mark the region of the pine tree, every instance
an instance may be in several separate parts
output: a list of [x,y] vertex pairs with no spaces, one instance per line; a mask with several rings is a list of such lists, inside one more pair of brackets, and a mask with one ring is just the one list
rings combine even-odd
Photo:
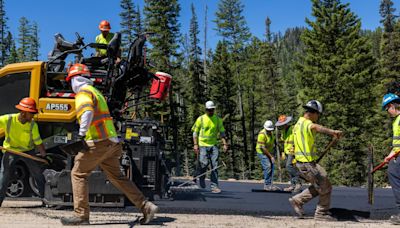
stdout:
[[[349,10],[349,4],[343,4],[338,0],[312,0],[312,14],[315,20],[305,19],[311,29],[303,31],[302,39],[305,45],[305,53],[299,66],[299,78],[302,86],[299,97],[302,104],[311,99],[316,99],[322,102],[325,111],[319,123],[335,129],[339,129],[345,131],[345,136],[323,161],[327,170],[334,184],[359,185],[363,182],[366,173],[365,161],[367,144],[372,139],[371,132],[375,129],[371,124],[377,103],[371,96],[372,89],[376,84],[378,74],[376,60],[373,58],[370,45],[365,37],[360,37],[361,25],[360,19]],[[323,147],[324,143],[320,143],[318,147]]]
[[381,0],[380,9],[380,14],[382,18],[380,21],[383,24],[384,28],[384,32],[388,33],[393,32],[396,19],[399,16],[394,15],[394,13],[396,10],[393,6],[393,2],[390,0]]
[[7,54],[7,59],[5,60],[5,64],[15,63],[18,62],[18,56],[16,47],[15,42],[11,33],[9,31],[6,40],[8,48],[6,52]]
[[6,51],[9,47],[7,45],[6,39],[8,27],[7,26],[7,22],[8,18],[6,16],[5,8],[4,4],[5,4],[4,0],[0,0],[0,67],[3,66],[7,58],[7,54]]
[[120,23],[121,27],[121,31],[122,39],[121,44],[123,56],[126,56],[129,48],[129,45],[133,42],[137,35],[136,33],[135,35],[135,22],[137,13],[135,10],[135,6],[132,0],[121,0],[120,5],[122,9],[122,12],[120,13],[121,21]]
[[134,30],[136,35],[139,35],[143,33],[144,31],[143,26],[143,22],[141,12],[139,5],[137,5],[137,8],[134,13],[135,17],[134,15]]
[[189,76],[190,78],[189,91],[191,91],[189,100],[192,107],[191,119],[194,121],[200,113],[204,110],[203,106],[206,101],[206,97],[203,96],[204,92],[205,92],[204,83],[202,80],[202,75],[204,74],[203,65],[201,58],[202,51],[199,45],[200,43],[198,36],[199,34],[199,30],[197,18],[194,6],[192,3],[191,7],[192,13],[192,17],[190,21],[190,27],[189,32],[190,36],[189,57]]
[[216,113],[218,115],[224,119],[224,124],[227,139],[231,147],[231,153],[220,153],[220,160],[225,161],[228,165],[227,171],[221,171],[221,177],[232,177],[235,171],[237,163],[236,159],[235,148],[236,141],[241,140],[236,136],[234,127],[235,103],[236,103],[235,98],[236,93],[234,83],[232,79],[232,72],[230,68],[230,64],[231,59],[229,55],[227,42],[219,41],[218,43],[209,68],[209,75],[210,97],[218,106]]
[[39,37],[38,32],[39,34],[38,24],[35,22],[34,21],[31,28],[30,26],[31,31],[29,32],[30,34],[29,41],[30,39],[29,54],[29,60],[33,61],[37,61],[39,58],[39,52],[40,44]]
[[[249,169],[249,161],[247,133],[244,105],[245,101],[244,100],[245,95],[243,93],[247,90],[245,85],[241,83],[245,77],[240,70],[245,62],[242,55],[246,44],[247,44],[251,35],[244,17],[242,14],[244,7],[240,0],[221,0],[218,5],[215,22],[217,26],[216,30],[226,43],[232,59],[230,67],[234,77],[235,83],[235,88],[237,92],[237,109],[240,121],[240,130],[234,134],[242,138],[237,143],[240,149],[239,153],[232,152],[237,158],[240,163],[245,163],[234,167],[236,169],[234,173],[235,175],[240,172],[239,167],[243,173]],[[231,149],[235,149],[236,145],[232,145]]]
[[271,23],[271,21],[269,17],[267,17],[265,21],[266,30],[265,34],[267,42],[271,42],[272,40],[272,35],[270,27]]
[[[175,69],[174,64],[177,64],[181,59],[177,49],[179,48],[178,39],[181,37],[179,31],[180,25],[178,21],[180,10],[180,6],[177,0],[164,1],[150,0],[145,0],[145,5],[144,10],[146,18],[145,23],[145,27],[147,31],[153,32],[157,35],[151,37],[150,40],[152,47],[149,51],[149,55],[157,69],[173,74]],[[179,120],[178,112],[181,99],[181,89],[179,83],[178,85],[179,80],[174,79],[174,82],[171,86],[169,92],[169,111],[164,104],[156,108],[159,110],[152,110],[153,116],[168,115],[168,120],[172,129],[172,133],[173,147],[175,152],[174,157],[177,164],[177,174],[180,174],[180,152],[178,151],[179,135],[179,129],[180,125]]]
[[30,46],[31,38],[31,31],[28,19],[24,17],[23,17],[19,19],[19,24],[18,31],[19,31],[18,35],[18,39],[19,47],[17,51],[18,55],[18,60],[22,62],[29,61]]

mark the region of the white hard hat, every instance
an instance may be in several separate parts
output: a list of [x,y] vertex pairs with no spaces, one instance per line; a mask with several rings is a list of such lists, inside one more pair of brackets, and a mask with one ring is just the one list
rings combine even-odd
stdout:
[[207,101],[205,105],[206,109],[215,109],[216,107],[213,101]]
[[268,131],[273,131],[275,127],[274,126],[273,122],[271,120],[267,120],[264,124],[264,128]]
[[308,101],[306,105],[303,105],[303,109],[304,108],[308,110],[312,110],[318,112],[320,114],[322,114],[323,110],[323,106],[322,105],[319,101],[315,100],[312,100]]

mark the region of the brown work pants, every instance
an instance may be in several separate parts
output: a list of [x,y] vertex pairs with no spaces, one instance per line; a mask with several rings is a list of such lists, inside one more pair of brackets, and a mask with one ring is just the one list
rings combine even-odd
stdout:
[[126,177],[120,170],[119,158],[121,157],[122,147],[119,143],[115,143],[109,140],[103,140],[89,145],[90,149],[88,152],[79,152],[75,157],[75,162],[71,174],[73,192],[74,208],[75,215],[81,218],[89,218],[89,214],[90,210],[89,205],[89,198],[88,179],[92,171],[98,166],[102,169],[111,183],[126,195],[129,200],[138,208],[142,208],[145,202],[145,197],[135,184]]
[[315,197],[319,195],[319,199],[315,213],[315,215],[323,215],[328,213],[330,206],[332,186],[327,176],[325,169],[319,165],[315,163],[303,163],[297,162],[296,165],[299,170],[300,176],[302,177],[311,184],[310,187],[304,190],[300,193],[293,197],[296,202],[302,205],[308,202]]

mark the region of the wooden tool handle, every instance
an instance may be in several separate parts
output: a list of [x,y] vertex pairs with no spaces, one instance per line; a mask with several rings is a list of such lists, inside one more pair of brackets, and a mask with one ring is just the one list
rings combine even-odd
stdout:
[[29,159],[41,162],[46,164],[49,165],[48,161],[44,159],[34,156],[28,154],[23,152],[13,151],[15,150],[5,148],[1,146],[0,145],[0,150],[4,150],[9,153],[24,157]]

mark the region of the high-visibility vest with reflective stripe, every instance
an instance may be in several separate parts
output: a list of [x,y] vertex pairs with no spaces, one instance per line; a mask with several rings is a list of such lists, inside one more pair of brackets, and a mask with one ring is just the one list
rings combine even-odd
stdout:
[[303,117],[300,117],[298,121],[295,125],[293,129],[294,140],[295,152],[295,159],[299,162],[311,162],[315,161],[318,157],[316,153],[315,140],[315,132],[311,130],[312,121]]
[[268,149],[266,150],[270,153],[273,153],[274,144],[275,138],[274,134],[267,134],[267,131],[264,129],[259,132],[257,139],[256,149],[257,153],[262,154],[264,153],[262,149]]
[[287,154],[294,154],[294,139],[293,130],[293,126],[290,126],[282,133],[281,138],[284,142],[284,153]]
[[[95,42],[101,44],[107,44],[105,45],[109,44],[109,43],[114,36],[114,33],[108,33],[107,37],[105,39],[102,34],[99,34],[96,38]],[[97,52],[100,53],[100,56],[107,56],[107,49],[96,49]]]
[[39,132],[37,124],[33,121],[23,124],[18,120],[19,114],[7,114],[9,115],[0,116],[0,126],[5,125],[5,139],[3,143],[3,147],[7,149],[11,149],[16,151],[23,152],[29,151],[33,150],[35,145],[39,145],[43,143],[42,142]]
[[[110,138],[117,137],[117,134],[114,126],[113,121],[108,108],[107,103],[103,95],[97,89],[90,85],[87,85],[80,89],[79,93],[76,96],[75,100],[78,120],[80,121],[80,118],[83,113],[88,110],[92,110],[94,113],[93,119],[86,135],[85,140],[101,140]],[[93,101],[91,102],[84,102],[88,97]],[[80,100],[85,100],[83,102]]]
[[392,147],[392,151],[396,151],[400,150],[400,114],[399,117],[398,115],[392,125],[393,129],[393,136]]
[[222,135],[222,138],[225,132],[222,119],[215,114],[211,117],[206,114],[202,115],[203,116],[198,117],[195,123],[192,128],[192,131],[198,134],[199,142],[199,146],[204,147],[215,146],[218,142],[218,137]]

